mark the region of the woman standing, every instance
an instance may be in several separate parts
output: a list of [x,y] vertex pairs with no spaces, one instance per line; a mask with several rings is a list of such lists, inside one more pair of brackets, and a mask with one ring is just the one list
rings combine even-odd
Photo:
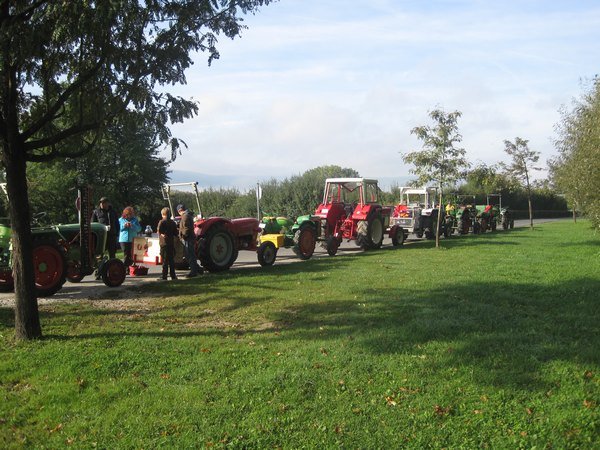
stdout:
[[133,263],[132,256],[132,248],[134,237],[138,234],[141,229],[138,219],[135,216],[135,212],[133,207],[129,206],[124,209],[121,217],[119,220],[120,228],[119,241],[124,253],[124,265],[129,266]]

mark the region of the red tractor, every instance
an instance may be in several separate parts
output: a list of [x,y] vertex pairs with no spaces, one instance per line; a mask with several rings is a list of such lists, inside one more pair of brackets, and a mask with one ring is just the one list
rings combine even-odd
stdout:
[[271,265],[276,257],[276,252],[267,244],[259,246],[258,236],[261,231],[258,218],[246,218],[230,219],[222,217],[203,217],[200,209],[199,194],[196,182],[186,183],[167,184],[163,186],[163,196],[169,203],[172,212],[173,210],[173,194],[178,195],[172,191],[173,187],[183,186],[192,187],[193,193],[188,193],[187,200],[195,198],[198,211],[195,221],[196,249],[197,256],[204,268],[210,272],[218,272],[228,270],[236,260],[240,250],[257,251],[259,260],[268,262],[264,265]]
[[[385,231],[389,225],[391,208],[381,206],[378,202],[378,190],[377,180],[361,178],[331,178],[326,180],[323,202],[317,208],[315,214],[309,220],[316,224],[318,240],[322,242],[329,255],[335,255],[342,240],[354,240],[358,246],[364,249],[376,249],[381,247]],[[396,229],[389,234],[395,233]]]

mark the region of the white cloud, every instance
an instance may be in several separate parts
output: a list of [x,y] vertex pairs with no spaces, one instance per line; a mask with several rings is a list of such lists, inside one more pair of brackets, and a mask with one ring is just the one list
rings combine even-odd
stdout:
[[247,20],[248,27],[241,40],[221,42],[221,58],[208,69],[202,54],[188,77],[188,84],[176,93],[200,100],[200,115],[173,129],[176,135],[186,140],[190,146],[171,168],[217,174],[256,174],[257,178],[292,175],[320,165],[331,164],[352,167],[371,177],[405,176],[409,169],[402,164],[400,152],[419,148],[419,143],[410,133],[411,128],[428,122],[427,112],[439,106],[464,112],[459,124],[470,159],[493,163],[504,158],[502,141],[519,136],[530,140],[530,147],[542,152],[544,160],[553,153],[551,141],[560,106],[580,93],[579,78],[594,76],[600,55],[597,43],[600,37],[600,8],[592,2],[527,1],[519,2],[448,1],[419,2],[383,0],[352,3],[351,9],[342,1],[290,0],[270,5]]

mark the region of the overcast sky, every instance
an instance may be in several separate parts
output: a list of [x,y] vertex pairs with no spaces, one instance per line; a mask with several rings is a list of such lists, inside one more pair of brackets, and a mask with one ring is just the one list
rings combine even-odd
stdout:
[[390,180],[407,178],[410,167],[402,163],[402,153],[422,148],[410,131],[415,126],[430,124],[428,112],[437,108],[463,112],[458,124],[470,162],[492,164],[505,159],[503,140],[518,137],[530,140],[530,148],[541,152],[543,161],[554,155],[554,127],[560,118],[559,109],[582,93],[582,82],[599,73],[600,49],[600,1],[585,1],[369,0],[281,0],[244,19],[248,29],[234,42],[223,37],[218,45],[222,57],[208,68],[205,55],[199,55],[187,76],[188,85],[174,90],[178,94],[199,101],[200,115],[174,127],[173,132],[190,146],[172,165],[174,181],[209,181],[215,187],[233,185],[244,189],[263,179],[288,177],[317,166],[333,164],[356,169],[364,176]]

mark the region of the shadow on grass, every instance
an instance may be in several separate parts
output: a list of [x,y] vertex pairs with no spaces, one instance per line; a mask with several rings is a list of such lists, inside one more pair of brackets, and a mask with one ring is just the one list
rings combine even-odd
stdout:
[[3,328],[14,328],[14,323],[15,313],[13,308],[0,307],[0,330]]
[[[562,360],[588,364],[600,364],[600,338],[598,320],[600,316],[600,303],[597,299],[600,283],[597,279],[584,278],[552,287],[516,284],[509,286],[491,283],[449,284],[446,289],[364,289],[361,301],[336,300],[303,305],[295,309],[295,321],[287,324],[288,335],[300,340],[323,339],[339,340],[351,338],[370,353],[390,356],[423,353],[423,348],[430,344],[447,350],[437,356],[438,360],[431,363],[434,369],[443,370],[449,367],[470,366],[482,384],[515,386],[524,389],[550,388],[540,377],[545,363]],[[286,321],[287,316],[273,317],[274,321]]]

